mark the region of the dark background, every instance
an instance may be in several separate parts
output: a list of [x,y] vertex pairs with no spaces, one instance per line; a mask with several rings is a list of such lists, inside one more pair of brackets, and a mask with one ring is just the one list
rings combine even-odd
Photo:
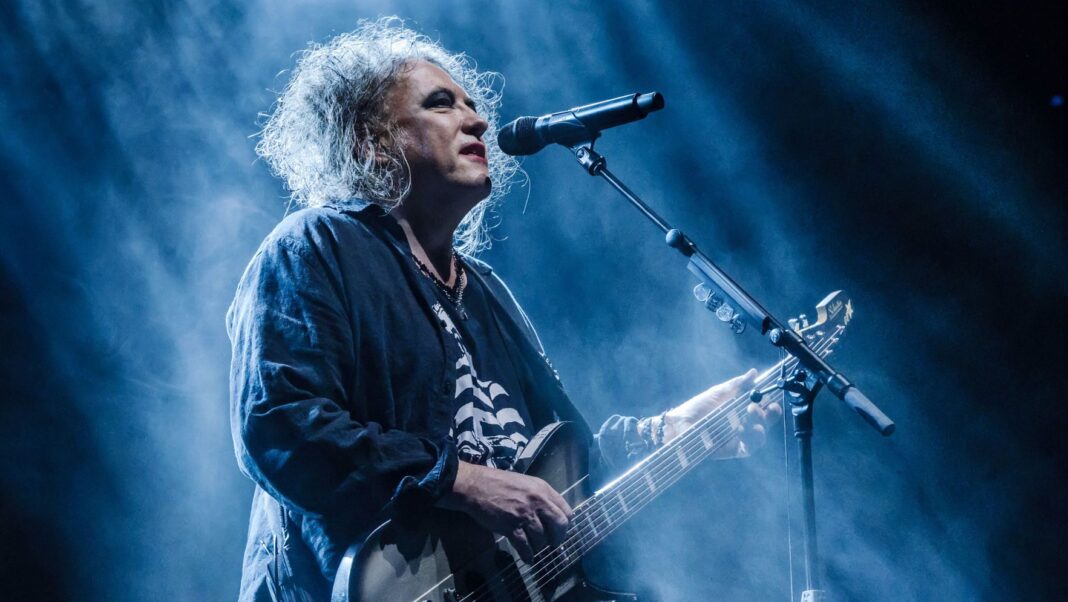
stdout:
[[[608,132],[598,146],[614,170],[782,318],[808,311],[828,290],[845,289],[857,312],[834,363],[898,421],[898,434],[884,440],[827,395],[817,404],[817,491],[827,588],[843,600],[1048,599],[1064,593],[1065,368],[1067,110],[1054,97],[1068,95],[1068,4],[872,2],[550,3],[296,2],[74,2],[57,0],[0,4],[0,173],[8,201],[1,210],[2,330],[3,574],[4,599],[223,600],[236,597],[252,485],[237,472],[229,437],[227,389],[229,350],[222,319],[246,261],[287,208],[284,191],[253,154],[258,113],[268,110],[296,51],[380,14],[393,14],[508,78],[502,117],[543,113],[639,90],[664,92],[668,107],[643,122]],[[550,148],[524,162],[530,185],[515,188],[498,213],[497,244],[484,256],[506,277],[532,317],[571,394],[596,424],[611,412],[649,414],[774,356],[757,335],[733,336],[690,299],[691,278],[654,230],[601,183],[583,174],[564,149]],[[635,521],[633,581],[653,600],[786,600],[791,593],[782,428],[756,458],[705,466]]]

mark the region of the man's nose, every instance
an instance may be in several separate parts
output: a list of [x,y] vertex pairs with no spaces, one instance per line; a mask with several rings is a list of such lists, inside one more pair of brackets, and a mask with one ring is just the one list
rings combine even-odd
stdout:
[[480,139],[488,128],[488,122],[480,115],[472,110],[469,113],[466,119],[463,127],[463,131]]

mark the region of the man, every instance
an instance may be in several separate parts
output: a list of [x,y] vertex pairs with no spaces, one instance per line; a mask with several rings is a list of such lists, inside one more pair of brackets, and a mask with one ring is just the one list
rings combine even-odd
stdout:
[[[462,512],[487,529],[506,536],[524,560],[563,535],[572,510],[562,496],[538,478],[508,471],[537,429],[557,419],[586,423],[568,400],[525,315],[491,268],[466,254],[480,250],[486,235],[480,219],[498,183],[506,183],[516,165],[493,145],[497,96],[462,55],[451,55],[431,41],[386,18],[306,51],[268,120],[257,149],[306,208],[287,217],[264,242],[243,275],[227,323],[233,346],[231,387],[233,440],[242,470],[256,483],[240,598],[244,600],[327,600],[331,579],[347,546],[363,537],[385,517],[413,515],[434,506]],[[590,440],[599,473],[622,470],[752,384],[753,370],[660,415],[641,419],[613,415]],[[767,415],[754,405],[755,419],[731,455],[745,455],[745,444],[759,444]]]

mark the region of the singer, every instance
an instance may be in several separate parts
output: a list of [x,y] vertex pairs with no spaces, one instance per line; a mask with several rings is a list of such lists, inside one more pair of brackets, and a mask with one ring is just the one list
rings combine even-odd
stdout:
[[[435,507],[465,515],[489,532],[504,535],[524,562],[563,536],[573,510],[562,496],[538,477],[509,471],[540,428],[556,420],[576,421],[588,435],[592,476],[609,478],[669,441],[709,411],[751,387],[755,370],[718,385],[673,408],[650,408],[650,417],[611,416],[593,433],[573,407],[522,309],[491,267],[474,257],[489,244],[482,215],[504,192],[517,163],[496,147],[496,74],[476,72],[471,62],[389,18],[363,23],[355,30],[304,51],[263,127],[256,150],[302,208],[286,217],[264,240],[242,277],[226,320],[233,351],[230,392],[233,441],[240,468],[255,484],[240,595],[242,601],[327,600],[343,554],[386,518],[417,517]],[[723,457],[743,457],[763,440],[764,424],[780,410],[752,407],[752,418]]]

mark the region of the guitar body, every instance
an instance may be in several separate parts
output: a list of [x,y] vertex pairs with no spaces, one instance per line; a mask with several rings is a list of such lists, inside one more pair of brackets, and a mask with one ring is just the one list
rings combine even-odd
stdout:
[[[484,530],[462,513],[434,509],[424,516],[408,520],[387,522],[374,531],[361,546],[353,546],[345,555],[336,577],[332,597],[333,602],[364,602],[385,600],[411,602],[455,602],[462,600],[485,602],[590,602],[634,600],[633,595],[608,592],[586,583],[579,563],[551,584],[539,588],[523,575],[527,567],[505,538]],[[549,482],[574,507],[592,494],[588,477],[588,447],[572,423],[558,422],[544,427],[530,442],[517,462],[518,470]]]

